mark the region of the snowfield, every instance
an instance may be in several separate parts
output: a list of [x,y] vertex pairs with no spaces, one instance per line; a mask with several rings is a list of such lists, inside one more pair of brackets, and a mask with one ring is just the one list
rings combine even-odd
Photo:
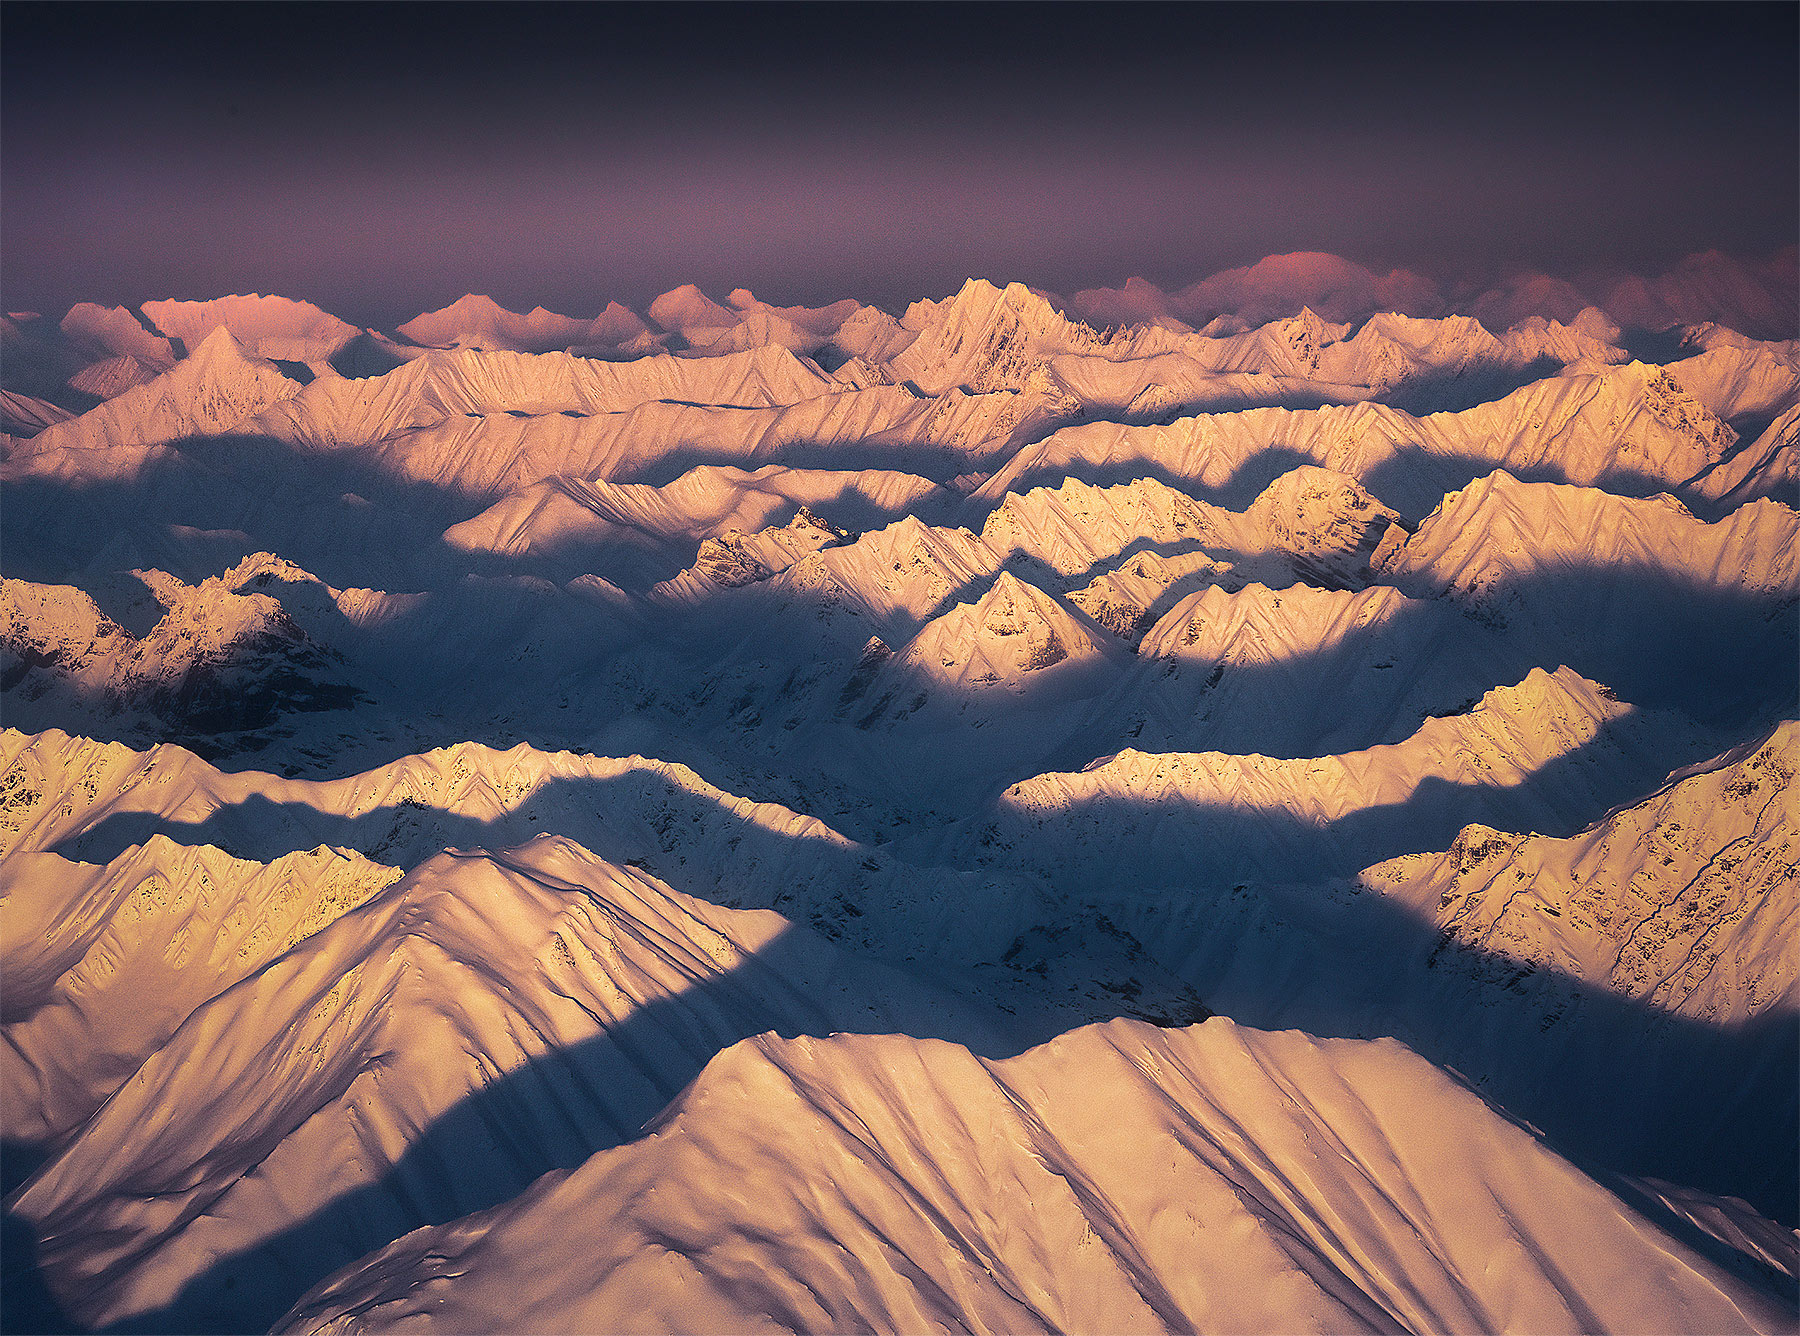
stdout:
[[5,1328],[164,1331],[1794,1332],[1800,1323],[1800,721],[1800,361],[1791,270],[1707,256],[1594,293],[1532,275],[1453,307],[1426,278],[1295,254],[1166,292],[1140,280],[1068,297],[979,280],[895,314],[848,299],[815,309],[681,286],[639,310],[516,313],[475,294],[389,330],[361,329],[306,302],[261,294],[6,318],[0,419],[0,1114],[4,1114]]

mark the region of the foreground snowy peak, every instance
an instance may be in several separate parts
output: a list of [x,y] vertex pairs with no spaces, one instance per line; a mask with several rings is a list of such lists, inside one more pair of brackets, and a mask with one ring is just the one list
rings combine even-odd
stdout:
[[1474,304],[1416,277],[1301,254],[1172,293],[1143,282],[1074,300],[982,279],[895,316],[849,299],[811,308],[685,287],[589,321],[467,297],[388,336],[276,298],[233,298],[0,320],[0,885],[0,1099],[6,1107],[7,1328],[738,1330],[1759,1330],[1792,1327],[1800,1134],[1793,667],[1800,652],[1799,342],[1765,343],[1720,314],[1781,273],[1708,259],[1611,300],[1616,278],[1500,284]]
[[1174,1032],[1123,1022],[1076,1031],[1010,1061],[983,1061],[960,1047],[897,1036],[748,1040],[716,1058],[645,1138],[541,1183],[506,1207],[407,1237],[313,1290],[277,1329],[321,1333],[400,1325],[426,1330],[765,1330],[1244,1331],[1637,1330],[1671,1321],[1688,1329],[1780,1330],[1782,1304],[1692,1251],[1451,1079],[1392,1042],[1326,1041],[1246,1030],[1221,1019]]
[[684,765],[639,756],[600,757],[517,746],[504,752],[469,743],[396,760],[364,773],[320,781],[295,780],[250,769],[222,771],[182,748],[166,744],[142,752],[54,732],[30,735],[0,732],[0,853],[48,851],[94,863],[115,859],[160,835],[265,862],[322,845],[350,848],[383,865],[410,870],[447,847],[510,847],[551,829],[627,865],[649,871],[678,890],[731,905],[781,908],[832,938],[891,957],[934,955],[969,963],[1003,952],[1018,926],[1044,917],[1043,895],[1027,881],[942,867],[918,867],[848,838],[814,816],[724,791]]
[[[257,971],[329,922],[373,896],[402,874],[350,852],[323,848],[285,855],[267,864],[242,861],[210,846],[187,847],[159,834],[104,867],[74,863],[53,854],[15,854],[7,859],[9,894],[0,904],[9,1008],[0,1055],[0,1099],[8,1111],[9,1135],[33,1142],[67,1134],[86,1119],[203,1003]],[[9,818],[32,796],[16,766],[0,782]]]
[[[1747,1199],[1774,1218],[1792,1221],[1800,1133],[1800,1095],[1796,1095],[1794,931],[1797,822],[1793,723],[1678,772],[1641,801],[1619,807],[1564,838],[1471,824],[1431,851],[1399,856],[1340,880],[1183,886],[1178,894],[1147,894],[1136,880],[1109,896],[1107,912],[1157,959],[1223,1011],[1247,1023],[1327,1034],[1390,1034],[1477,1082],[1485,1093],[1587,1161]],[[1790,1229],[1756,1243],[1727,1223],[1719,1235],[1791,1276],[1800,1257]]]
[[444,853],[198,1009],[8,1203],[47,1240],[39,1256],[49,1291],[81,1321],[99,1326],[149,1314],[178,1329],[263,1327],[331,1269],[413,1228],[505,1202],[549,1169],[571,1167],[637,1133],[716,1051],[749,1034],[943,1029],[986,1047],[998,1030],[939,990],[867,961],[857,964],[774,913],[720,909],[548,837],[506,855]]

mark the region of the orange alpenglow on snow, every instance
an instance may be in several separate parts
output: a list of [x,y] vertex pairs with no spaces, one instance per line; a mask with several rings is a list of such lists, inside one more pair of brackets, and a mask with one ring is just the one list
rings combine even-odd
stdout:
[[1167,295],[1141,282],[1072,300],[978,278],[894,314],[850,300],[804,308],[686,287],[587,319],[467,297],[385,332],[262,295],[8,319],[0,814],[9,1169],[8,1308],[34,1324],[147,1329],[742,1330],[1786,1330],[1795,1280],[1796,742],[1799,349],[1734,330],[1725,304],[1642,343],[1643,311],[1532,282],[1477,304],[1519,317],[1502,329],[1429,298],[1417,278],[1312,255],[1277,257]]
[[0,1331],[432,1332],[1763,1333],[1800,1333],[1800,125],[1800,8],[1431,6],[367,6],[358,10],[7,5],[0,56]]

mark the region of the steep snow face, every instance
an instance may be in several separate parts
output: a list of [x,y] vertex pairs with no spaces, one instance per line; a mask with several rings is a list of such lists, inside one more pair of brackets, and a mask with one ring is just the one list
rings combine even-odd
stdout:
[[1284,585],[1308,579],[1338,586],[1365,582],[1372,553],[1396,517],[1350,479],[1320,469],[1296,470],[1273,484],[1242,513],[1207,505],[1150,477],[1103,489],[1072,479],[1058,487],[1008,494],[985,518],[979,537],[966,530],[927,526],[910,517],[796,568],[777,588],[786,593],[829,588],[833,599],[850,601],[872,619],[883,637],[910,635],[923,620],[938,615],[959,592],[986,585],[1003,568],[1058,595],[1064,594],[1108,629],[1135,643],[1153,610],[1200,580],[1240,587],[1253,579]]
[[1139,647],[1142,676],[1113,706],[1132,721],[1132,743],[1139,750],[1245,750],[1290,757],[1360,749],[1374,742],[1399,742],[1430,717],[1460,712],[1472,706],[1494,680],[1525,675],[1529,657],[1441,602],[1411,599],[1386,586],[1357,591],[1323,590],[1301,584],[1279,589],[1221,581],[1177,601],[1146,633]]
[[[695,350],[702,356],[711,356],[762,346],[780,346],[799,353],[813,352],[822,348],[826,341],[811,331],[781,316],[766,310],[753,310],[744,314],[739,322]],[[703,337],[711,330],[696,330]]]
[[[186,847],[158,834],[102,868],[73,862],[52,854],[23,854],[7,859],[8,895],[0,904],[9,1008],[0,1055],[0,1097],[8,1111],[9,1137],[44,1142],[64,1134],[88,1118],[204,1002],[257,971],[333,919],[371,897],[402,874],[350,852],[324,849],[288,854],[267,864],[239,861],[210,846]],[[0,779],[9,820],[36,797],[17,763]]]
[[1376,398],[1414,409],[1467,405],[1496,397],[1526,379],[1579,357],[1598,362],[1626,361],[1623,351],[1560,325],[1543,332],[1510,331],[1498,337],[1467,316],[1421,319],[1393,314],[1377,315],[1355,326],[1324,319],[1308,306],[1295,313],[1250,327],[1232,318],[1190,333],[1163,323],[1112,330],[1098,346],[1083,346],[1052,358],[1054,376],[1093,414],[1133,421],[1165,420],[1177,413],[1275,405],[1303,407]]
[[830,341],[846,357],[861,361],[866,366],[879,366],[890,361],[907,347],[917,336],[889,314],[872,307],[863,307],[840,323]]
[[1594,306],[1586,306],[1559,319],[1536,313],[1519,320],[1503,322],[1492,327],[1506,330],[1502,337],[1514,356],[1528,365],[1541,359],[1566,365],[1582,362],[1622,362],[1631,360],[1618,344],[1623,334],[1618,325]]
[[1522,483],[1498,471],[1445,499],[1414,535],[1375,558],[1380,577],[1417,596],[1442,596],[1495,628],[1530,624],[1535,645],[1646,704],[1677,701],[1705,719],[1741,719],[1784,708],[1791,699],[1791,671],[1800,573],[1794,561],[1800,514],[1772,500],[1750,502],[1715,524],[1702,523],[1672,498],[1626,499],[1585,488]]
[[[123,307],[106,308],[92,303],[76,303],[60,322],[60,330],[70,342],[97,361],[128,357],[141,364],[153,374],[169,368],[178,358],[170,338],[146,327],[143,321]],[[186,346],[196,346],[205,338],[202,333]]]
[[289,779],[253,770],[222,772],[182,748],[164,745],[142,752],[53,732],[29,735],[0,733],[1,852],[53,852],[91,862],[107,861],[159,835],[213,845],[241,858],[270,862],[293,851],[345,845],[384,865],[410,869],[446,847],[479,844],[505,848],[552,828],[663,878],[677,889],[737,905],[779,908],[837,940],[898,957],[926,951],[971,962],[1002,952],[1020,927],[1043,917],[1042,896],[1027,882],[941,867],[917,868],[845,837],[817,818],[723,791],[686,766],[637,756],[616,758],[542,752],[522,744],[503,752],[469,743],[401,759],[358,775],[322,781]]
[[801,504],[787,525],[769,526],[748,534],[734,527],[700,542],[691,575],[713,586],[729,588],[764,580],[813,552],[843,542],[849,535]]
[[694,284],[685,284],[662,294],[650,303],[648,310],[651,320],[667,332],[679,335],[692,347],[705,347],[728,333],[739,323],[742,317],[712,301]]
[[1497,337],[1468,315],[1425,320],[1397,314],[1378,314],[1366,320],[1353,336],[1318,348],[1308,364],[1319,379],[1333,383],[1367,386],[1374,395],[1393,399],[1403,390],[1409,399],[1432,399],[1432,382],[1470,383],[1485,377],[1497,384],[1499,373],[1580,363],[1597,366],[1629,361],[1626,351],[1594,333],[1619,333],[1590,321],[1587,332],[1556,323],[1538,322],[1515,327]]
[[1089,572],[1098,561],[1136,550],[1154,551],[1157,546],[1195,544],[1217,557],[1234,560],[1247,579],[1262,559],[1278,553],[1323,583],[1367,576],[1368,557],[1397,515],[1373,500],[1354,480],[1327,470],[1302,467],[1277,478],[1242,514],[1202,503],[1149,477],[1104,490],[1071,478],[1058,488],[1008,494],[982,525],[983,540],[1002,556],[1027,555],[1066,577]]
[[98,449],[163,443],[188,437],[216,435],[240,429],[250,418],[300,393],[301,383],[268,361],[247,355],[223,324],[199,341],[188,356],[168,371],[76,417],[46,429],[35,438],[30,447],[35,453],[63,449]]
[[1065,428],[1015,456],[978,494],[995,499],[1047,476],[1075,475],[1094,481],[1150,472],[1168,481],[1191,484],[1226,499],[1241,495],[1297,463],[1308,462],[1353,476],[1380,499],[1411,519],[1423,516],[1442,493],[1498,466],[1535,478],[1634,493],[1675,490],[1723,459],[1736,435],[1661,369],[1635,363],[1595,374],[1552,377],[1475,408],[1417,418],[1381,405],[1363,404],[1296,411],[1276,407],[1198,416],[1157,427],[1096,423]]
[[255,295],[229,296],[207,301],[150,301],[139,309],[155,329],[189,349],[197,349],[216,329],[227,329],[242,348],[254,357],[306,363],[321,363],[327,361],[361,332],[355,327],[309,303],[281,297]]
[[1524,482],[1498,470],[1469,487],[1447,495],[1415,533],[1377,560],[1381,573],[1398,583],[1451,591],[1463,600],[1487,610],[1502,583],[1523,571],[1572,562],[1615,567],[1637,566],[1684,577],[1704,588],[1735,588],[1776,598],[1791,598],[1800,588],[1794,543],[1800,532],[1800,513],[1770,500],[1741,508],[1717,523],[1705,524],[1667,496],[1640,500],[1612,496],[1587,488]]
[[992,580],[999,561],[975,534],[963,529],[934,528],[909,515],[884,529],[864,534],[854,543],[822,551],[800,561],[769,584],[772,593],[822,599],[827,605],[847,601],[868,618],[885,640],[895,644],[952,603],[957,592]]
[[1107,636],[1047,593],[1003,570],[989,589],[975,602],[961,605],[929,622],[892,660],[889,672],[965,687],[983,688],[1004,684],[1013,691],[1025,691],[1031,675],[1069,661],[1108,654]]
[[107,358],[93,363],[69,378],[67,382],[68,388],[104,400],[113,398],[129,390],[148,383],[157,376],[162,368],[129,356]]
[[615,364],[554,353],[539,356],[465,349],[429,353],[369,381],[321,376],[292,402],[258,418],[257,428],[283,439],[329,448],[372,443],[452,418],[508,413],[536,416],[617,412],[653,400],[759,407],[789,404],[844,388],[785,349],[762,348],[719,358],[689,359],[662,356]]
[[1366,870],[1362,883],[1435,918],[1447,942],[1535,970],[1554,970],[1675,1014],[1721,1025],[1742,1024],[1772,1010],[1800,1012],[1800,962],[1789,947],[1800,924],[1800,837],[1794,803],[1800,727],[1788,721],[1766,736],[1674,779],[1667,788],[1572,837],[1521,836],[1472,826],[1443,854],[1401,859]]
[[6,392],[51,402],[73,414],[157,376],[171,367],[178,355],[168,340],[155,333],[128,310],[79,302],[59,324],[35,315],[19,319],[0,317],[0,346],[5,352],[0,364],[0,379]]
[[754,467],[777,462],[800,466],[829,461],[833,447],[852,447],[875,434],[904,439],[923,424],[925,406],[902,389],[886,388],[818,394],[790,405],[730,406],[650,400],[586,416],[572,412],[551,415],[499,413],[450,417],[379,440],[374,446],[381,471],[446,490],[493,499],[555,477],[635,482],[656,478],[661,483],[690,467]]
[[[292,1325],[1091,1329],[1758,1329],[1791,1319],[1797,1162],[1794,801],[1796,347],[1718,325],[1628,330],[1607,285],[1511,284],[1467,312],[1415,280],[1301,255],[1172,296],[1144,283],[1071,301],[979,281],[895,317],[849,300],[813,309],[683,289],[590,322],[468,298],[388,336],[269,298],[113,310],[3,320],[0,780],[0,1095],[7,1109],[8,1324],[246,1330]],[[1690,275],[1683,318],[1748,296]]]
[[191,587],[160,572],[132,572],[140,582],[140,602],[156,620],[144,635],[133,636],[100,612],[92,599],[79,589],[0,579],[0,641],[10,717],[27,724],[46,718],[103,717],[124,710],[150,716],[138,726],[151,737],[164,728],[196,740],[263,727],[279,712],[341,709],[356,702],[356,691],[343,682],[336,656],[309,640],[271,596],[237,592],[230,575]]
[[74,416],[72,412],[53,403],[9,390],[0,390],[0,425],[11,439],[24,440],[34,436],[53,423],[64,421]]
[[512,558],[535,556],[572,576],[586,571],[635,590],[672,577],[686,565],[703,567],[702,573],[724,573],[738,554],[744,559],[743,577],[715,581],[726,586],[767,577],[811,551],[849,536],[811,508],[861,521],[904,514],[938,489],[929,480],[892,472],[815,471],[767,465],[751,473],[734,467],[700,466],[665,487],[557,477],[516,491],[481,514],[446,531],[444,540],[455,549]]
[[1327,867],[1345,873],[1388,854],[1428,848],[1463,825],[1470,803],[1478,802],[1504,824],[1521,829],[1567,827],[1569,812],[1601,810],[1655,773],[1659,750],[1683,730],[1678,722],[1635,711],[1565,668],[1553,674],[1535,671],[1517,686],[1494,689],[1466,714],[1428,719],[1404,742],[1331,756],[1289,759],[1212,752],[1153,754],[1130,750],[1094,763],[1079,773],[1043,774],[1011,786],[1000,799],[1000,832],[1022,857],[1063,879],[1104,887],[1181,885],[1249,879],[1294,880]]
[[388,1237],[508,1200],[539,1175],[631,1138],[715,1052],[746,1034],[940,1029],[986,1047],[994,1031],[934,988],[871,965],[849,972],[841,954],[773,913],[716,909],[560,840],[545,839],[507,855],[444,854],[303,941],[280,959],[200,1008],[13,1199],[9,1207],[55,1241],[40,1252],[49,1289],[81,1320],[100,1325],[149,1314],[169,1326],[268,1324],[313,1281]]
[[1736,342],[1715,341],[1708,350],[1673,364],[1667,373],[1680,389],[1701,402],[1707,411],[1723,419],[1776,415],[1793,404],[1800,393],[1800,345],[1792,341],[1780,344],[1758,343],[1745,340]]
[[[982,1061],[963,1048],[895,1036],[748,1040],[715,1059],[646,1139],[543,1182],[510,1206],[408,1237],[312,1291],[277,1329],[319,1333],[399,1325],[425,1330],[877,1330],[1138,1331],[1631,1330],[1672,1320],[1699,1329],[1777,1330],[1786,1319],[1779,1303],[1700,1256],[1593,1182],[1467,1089],[1397,1045],[1260,1033],[1219,1020],[1172,1032],[1123,1022],[1077,1031],[1009,1061]],[[569,1230],[574,1219],[611,1222],[610,1229]],[[1631,1283],[1647,1267],[1660,1278],[1656,1288]]]
[[895,373],[935,395],[957,386],[976,392],[1004,389],[1049,392],[1043,354],[1099,347],[1103,339],[1094,329],[1065,319],[1042,297],[1017,282],[1000,289],[983,280],[971,280],[954,296],[934,305],[916,304],[901,322],[920,333],[915,341],[891,360]]
[[[1633,1162],[1638,1172],[1748,1198],[1764,1211],[1791,1219],[1800,1119],[1793,1079],[1795,870],[1794,727],[1788,725],[1676,774],[1659,790],[1565,839],[1468,826],[1442,851],[1400,856],[1339,882],[1195,889],[1181,896],[1150,896],[1134,885],[1111,902],[1108,914],[1219,1009],[1266,1027],[1298,1026],[1319,1034],[1392,1034],[1478,1082],[1483,1091],[1592,1163]],[[1715,1214],[1700,1214],[1719,1237],[1792,1273],[1792,1253],[1764,1251]]]
[[1759,437],[1722,465],[1710,481],[1719,498],[1710,509],[1725,515],[1755,499],[1771,498],[1791,507],[1800,504],[1800,403],[1796,403],[1776,418]]

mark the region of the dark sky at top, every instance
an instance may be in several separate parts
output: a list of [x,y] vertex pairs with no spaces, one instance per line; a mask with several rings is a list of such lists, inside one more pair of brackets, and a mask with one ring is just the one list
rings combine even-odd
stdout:
[[308,298],[353,321],[390,326],[471,290],[585,316],[614,297],[636,304],[684,280],[790,303],[853,296],[890,306],[949,291],[973,273],[1067,292],[1140,274],[1172,287],[1269,253],[1312,248],[1452,279],[1510,269],[1654,268],[1706,247],[1757,256],[1794,242],[1800,223],[1800,6],[1770,5],[926,6],[39,5],[9,2],[0,11],[0,297],[11,310],[255,290]]

